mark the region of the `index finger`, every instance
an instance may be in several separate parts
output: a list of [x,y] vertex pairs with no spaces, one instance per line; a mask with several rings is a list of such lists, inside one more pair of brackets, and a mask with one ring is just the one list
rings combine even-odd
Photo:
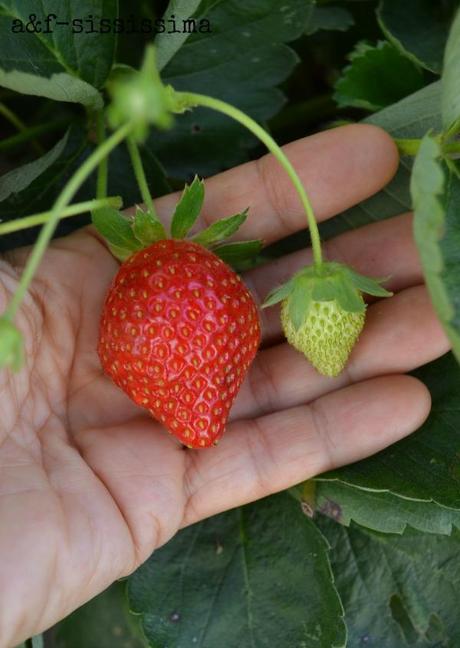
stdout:
[[[381,129],[368,124],[354,124],[326,131],[288,143],[283,149],[298,173],[309,195],[318,221],[327,219],[363,200],[381,189],[395,173],[398,162],[397,149],[390,136]],[[249,206],[249,217],[238,233],[238,238],[244,239],[259,238],[269,243],[306,227],[306,218],[299,199],[286,172],[272,155],[268,154],[258,160],[249,162],[214,176],[206,180],[206,196],[199,225],[200,229],[219,219],[240,212]],[[156,200],[156,205],[161,218],[166,224],[170,219],[179,195],[175,193]]]

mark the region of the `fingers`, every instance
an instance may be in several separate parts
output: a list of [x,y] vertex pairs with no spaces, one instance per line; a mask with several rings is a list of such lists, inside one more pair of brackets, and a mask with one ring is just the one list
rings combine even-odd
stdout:
[[[350,125],[320,133],[288,144],[284,149],[304,184],[312,201],[318,220],[324,220],[374,194],[388,182],[396,171],[398,160],[397,150],[391,138],[382,130],[370,125]],[[260,238],[267,242],[273,241],[305,227],[306,218],[297,195],[287,175],[273,155],[267,155],[257,161],[247,163],[208,179],[206,183],[206,195],[200,228],[220,218],[231,215],[249,207],[249,218],[238,233],[239,238]],[[157,200],[156,205],[161,217],[168,223],[180,193],[176,193]]]
[[245,422],[237,422],[231,425],[220,445],[212,451],[187,453],[189,463],[189,479],[187,485],[189,498],[183,525],[187,525],[206,517],[282,490],[320,473],[358,460],[375,453],[409,434],[419,427],[429,413],[430,396],[425,386],[414,378],[406,376],[389,376],[371,380],[336,391],[321,398],[312,405],[294,408]]
[[[384,286],[391,290],[397,291],[423,282],[423,276],[412,232],[412,214],[405,214],[400,216],[375,223],[342,234],[324,244],[325,257],[329,260],[333,260],[349,264],[357,271],[366,275],[376,277],[390,277]],[[259,303],[263,302],[270,290],[283,283],[302,267],[312,262],[310,249],[290,254],[268,264],[246,273],[244,279]],[[262,326],[265,341],[275,339],[280,336],[279,308],[270,308],[262,311]]]
[[363,332],[352,354],[345,371],[335,379],[320,375],[304,357],[286,343],[271,347],[259,352],[241,389],[231,414],[233,420],[249,417],[259,416],[285,408],[301,405],[346,385],[384,374],[405,373],[433,360],[449,350],[449,342],[437,318],[425,287],[419,286],[404,291],[387,300],[382,300],[369,307]]

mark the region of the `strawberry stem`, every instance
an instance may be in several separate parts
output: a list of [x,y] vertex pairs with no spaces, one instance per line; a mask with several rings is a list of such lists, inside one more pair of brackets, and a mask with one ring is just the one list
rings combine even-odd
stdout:
[[[67,218],[87,212],[105,207],[111,207],[117,209],[121,208],[122,204],[122,199],[117,196],[107,198],[90,200],[71,205],[62,210],[60,218]],[[13,220],[0,224],[0,235],[6,234],[26,229],[46,223],[50,217],[51,211],[46,211],[40,213]]]
[[253,119],[237,108],[218,99],[204,95],[194,93],[173,91],[172,96],[175,103],[177,112],[182,112],[186,109],[198,106],[208,107],[231,117],[251,131],[269,150],[284,168],[291,180],[299,196],[307,217],[311,240],[315,267],[320,267],[322,263],[322,254],[320,238],[318,228],[311,203],[298,175],[291,163],[283,151],[270,135]]
[[49,242],[55,230],[62,213],[83,183],[99,164],[130,132],[133,127],[133,123],[129,122],[123,125],[98,147],[93,152],[76,171],[66,184],[57,198],[47,220],[40,233],[33,249],[28,259],[16,291],[9,305],[4,314],[5,318],[11,321],[14,317],[26,293]]
[[[20,134],[27,132],[27,127],[21,119],[11,110],[4,104],[0,102],[0,114],[15,127]],[[41,145],[34,138],[32,141],[32,145],[35,150],[39,155],[43,155],[45,152]]]
[[138,146],[134,138],[131,136],[127,138],[127,145],[131,160],[132,165],[142,198],[147,207],[148,210],[156,220],[158,220],[152,196],[148,186]]
[[[96,195],[98,199],[102,199],[107,196],[108,174],[108,157],[104,157],[99,164],[97,178]],[[104,114],[101,109],[96,116],[96,132],[98,145],[101,145],[105,138],[105,123]]]

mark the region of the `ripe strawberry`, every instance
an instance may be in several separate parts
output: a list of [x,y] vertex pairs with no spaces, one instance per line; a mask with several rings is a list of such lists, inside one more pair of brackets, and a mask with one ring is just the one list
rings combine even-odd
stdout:
[[345,265],[331,262],[323,264],[319,267],[313,266],[305,267],[285,284],[271,293],[266,299],[264,308],[282,301],[281,316],[282,326],[288,341],[292,346],[304,354],[321,374],[328,376],[337,376],[344,368],[352,349],[364,326],[366,305],[361,293],[382,297],[392,295],[379,285],[379,281],[360,275]]
[[132,255],[122,265],[108,293],[102,315],[98,351],[104,371],[137,404],[147,409],[187,446],[197,448],[213,445],[223,434],[229,411],[249,366],[254,358],[260,341],[260,327],[257,309],[252,297],[236,273],[219,258],[199,244],[190,241],[169,239],[158,241]]

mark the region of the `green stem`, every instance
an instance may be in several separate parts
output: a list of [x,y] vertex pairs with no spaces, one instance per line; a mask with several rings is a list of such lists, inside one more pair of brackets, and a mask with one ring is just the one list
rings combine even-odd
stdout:
[[175,92],[174,97],[177,102],[177,109],[180,113],[183,109],[196,106],[202,106],[210,108],[227,115],[239,122],[254,134],[257,138],[261,140],[284,168],[291,180],[299,196],[306,213],[312,245],[314,262],[317,267],[322,266],[322,253],[319,232],[312,206],[300,179],[291,163],[283,151],[268,133],[254,120],[240,110],[220,100],[200,94],[184,92]]
[[451,142],[451,143],[443,145],[443,152],[446,153],[454,153],[452,154],[460,153],[460,141]]
[[[115,196],[106,198],[89,200],[71,205],[62,210],[60,217],[61,219],[70,217],[105,207],[111,207],[117,209],[122,208],[122,201],[121,197]],[[8,221],[0,225],[0,235],[6,234],[26,229],[46,223],[49,219],[52,212],[48,211],[27,216],[19,219]]]
[[[108,156],[103,158],[99,164],[97,178],[96,193],[97,199],[102,199],[107,196],[108,174]],[[104,113],[101,109],[97,114],[96,119],[96,132],[98,145],[101,145],[105,139],[105,128]]]
[[416,138],[412,139],[401,139],[395,138],[394,141],[401,155],[415,156],[418,152],[421,143],[421,139]]
[[133,137],[127,137],[127,145],[137,183],[143,200],[147,207],[148,211],[152,214],[155,219],[158,219],[151,193],[149,189],[144,170],[138,146]]
[[[399,139],[395,138],[394,141],[397,146],[400,153],[404,155],[415,156],[418,152],[421,143],[421,139],[413,138],[415,139]],[[460,153],[460,141],[453,141],[442,146],[444,154],[453,154]]]
[[93,152],[77,170],[64,187],[55,202],[48,219],[41,231],[25,267],[16,291],[4,315],[9,319],[13,319],[26,293],[48,244],[54,232],[62,212],[67,206],[83,183],[99,164],[101,160],[109,154],[129,133],[133,126],[130,121],[118,129]]
[[[4,116],[21,134],[28,130],[23,121],[4,104],[0,102],[0,114]],[[37,141],[33,141],[32,144],[37,153],[41,155],[44,153],[44,150]]]
[[14,147],[15,146],[32,140],[38,136],[43,134],[57,130],[63,126],[69,124],[70,120],[69,118],[61,118],[48,123],[30,127],[23,131],[15,135],[0,141],[0,151],[4,151]]

